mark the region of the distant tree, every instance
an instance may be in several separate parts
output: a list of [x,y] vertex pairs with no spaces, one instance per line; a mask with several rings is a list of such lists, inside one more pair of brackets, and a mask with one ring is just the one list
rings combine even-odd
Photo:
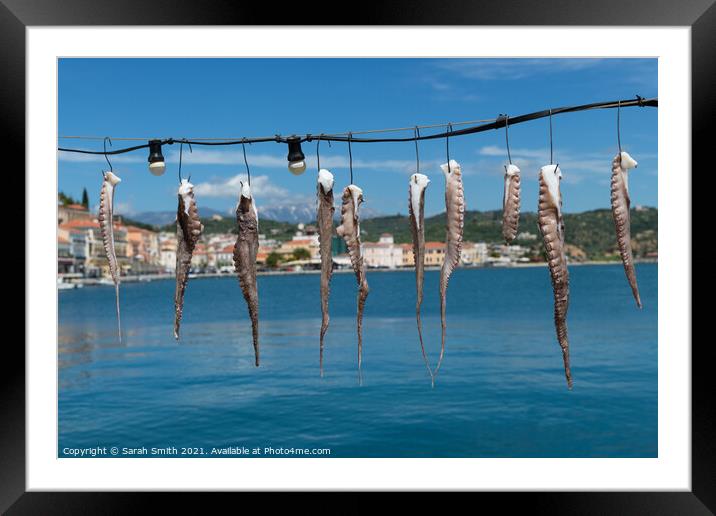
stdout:
[[266,261],[266,265],[270,268],[274,268],[279,264],[281,260],[281,256],[277,253],[276,252],[272,252],[267,256]]
[[305,248],[298,248],[294,250],[293,255],[293,259],[296,260],[306,260],[311,258],[311,255],[309,250]]
[[58,200],[64,205],[76,204],[77,203],[75,199],[61,191],[58,194]]
[[86,188],[83,188],[82,199],[82,200],[81,204],[87,209],[89,209],[89,199],[88,194]]

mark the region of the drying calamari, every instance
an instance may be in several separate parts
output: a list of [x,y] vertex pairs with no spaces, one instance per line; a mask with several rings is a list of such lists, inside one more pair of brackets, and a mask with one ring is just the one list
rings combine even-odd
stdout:
[[119,300],[119,293],[120,273],[115,250],[113,214],[113,206],[115,187],[122,180],[110,171],[105,171],[103,174],[103,180],[100,197],[100,201],[98,217],[104,250],[109,264],[109,271],[115,286],[116,304],[116,309],[118,329],[118,338],[121,343],[121,326]]
[[446,296],[449,279],[453,271],[459,264],[462,246],[465,202],[460,164],[451,159],[448,163],[441,165],[446,181],[445,193],[446,209],[446,248],[444,262],[441,269],[440,284],[441,328],[441,352],[434,372],[437,376],[444,355],[446,330]]
[[562,212],[562,201],[560,187],[560,182],[562,175],[558,165],[548,165],[540,168],[539,182],[538,223],[545,247],[554,295],[554,319],[558,341],[562,350],[565,372],[568,388],[572,389],[572,380],[570,368],[569,347],[566,320],[569,301],[569,277],[565,252],[564,223]]
[[179,333],[183,309],[184,295],[187,283],[193,252],[203,228],[199,217],[192,184],[187,180],[182,179],[178,191],[177,232],[176,271],[175,306],[174,334],[175,339],[179,339]]
[[241,190],[240,197],[236,212],[238,227],[238,236],[234,247],[233,258],[242,292],[247,304],[252,326],[252,334],[255,357],[255,365],[259,367],[258,307],[258,297],[256,275],[256,258],[258,250],[258,216],[255,204],[248,184],[241,183]]
[[412,235],[413,249],[416,277],[416,318],[421,350],[425,363],[432,380],[433,378],[433,373],[426,354],[422,334],[422,328],[420,312],[423,296],[424,266],[425,245],[424,226],[424,212],[425,190],[430,181],[426,175],[416,173],[411,176],[409,182],[409,206],[410,224]]
[[328,303],[330,291],[330,282],[332,274],[333,265],[332,252],[333,218],[335,210],[333,189],[334,183],[334,177],[328,170],[322,169],[318,172],[317,193],[317,219],[319,239],[319,246],[321,261],[321,272],[320,287],[322,318],[320,334],[320,372],[323,376],[323,365],[324,337],[329,325]]
[[357,280],[358,287],[357,304],[357,326],[358,348],[358,368],[360,373],[362,361],[362,321],[364,305],[369,292],[368,284],[366,279],[365,264],[361,252],[359,216],[359,207],[363,200],[362,190],[358,187],[351,184],[344,189],[342,196],[341,223],[336,229],[337,234],[345,240],[349,255]]
[[628,171],[637,167],[637,162],[626,152],[622,152],[614,158],[612,165],[611,192],[611,205],[615,226],[618,246],[627,278],[638,307],[642,308],[637,282],[632,252],[630,230],[630,198],[628,188]]
[[504,185],[503,206],[503,216],[502,231],[504,239],[507,244],[511,243],[515,238],[517,234],[520,212],[520,169],[512,163],[505,167]]

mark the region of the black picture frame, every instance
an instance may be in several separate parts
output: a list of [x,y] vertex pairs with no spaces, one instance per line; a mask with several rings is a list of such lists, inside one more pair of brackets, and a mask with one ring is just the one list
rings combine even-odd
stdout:
[[[692,168],[708,172],[710,168],[706,157],[709,147],[707,125],[716,111],[716,8],[713,0],[664,0],[537,2],[521,0],[502,0],[498,2],[430,2],[426,0],[389,1],[374,5],[315,2],[290,6],[264,2],[252,3],[227,0],[205,0],[201,2],[118,0],[65,0],[61,2],[50,0],[0,0],[0,52],[3,66],[0,93],[2,100],[2,140],[4,149],[14,149],[23,171],[25,139],[25,33],[27,26],[56,25],[223,25],[344,24],[346,19],[361,25],[628,25],[691,26],[692,114]],[[526,507],[534,513],[607,514],[710,514],[716,511],[716,421],[712,395],[716,388],[709,358],[709,341],[703,340],[692,345],[692,488],[691,492],[535,493],[483,494],[507,509]],[[166,495],[147,493],[55,493],[25,492],[25,350],[18,345],[5,347],[0,385],[0,510],[9,514],[68,514],[123,513],[139,510],[159,496],[167,504]],[[713,258],[695,256],[691,265],[713,264]],[[13,192],[24,191],[24,182],[15,174]],[[332,20],[321,20],[320,16],[340,12],[351,14]],[[693,235],[704,221],[693,216]],[[208,494],[203,494],[195,502],[204,508]],[[183,494],[179,500],[185,510],[191,507]],[[692,342],[672,342],[668,345],[691,346]],[[690,169],[677,172],[691,174]]]

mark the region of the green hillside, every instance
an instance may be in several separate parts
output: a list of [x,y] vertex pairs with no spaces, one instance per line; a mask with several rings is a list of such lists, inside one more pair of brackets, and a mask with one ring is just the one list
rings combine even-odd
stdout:
[[[603,209],[579,213],[565,214],[565,233],[566,243],[576,247],[571,254],[581,256],[580,250],[585,253],[583,258],[593,260],[616,259],[616,239],[613,218],[610,210]],[[501,211],[469,211],[465,213],[464,241],[498,243],[502,242],[501,227],[502,215]],[[632,210],[632,239],[636,257],[645,257],[648,253],[657,252],[658,210],[654,208],[645,208],[638,210]],[[392,233],[397,243],[407,243],[411,242],[408,216],[393,215],[364,220],[361,224],[364,241],[377,241],[381,233]],[[541,245],[535,212],[527,212],[520,215],[519,233],[531,233],[536,239],[519,239],[514,243],[533,248],[536,255],[541,255]],[[425,219],[426,241],[443,241],[445,237],[445,213]]]
[[[565,233],[570,257],[577,260],[618,260],[614,222],[609,208],[578,213],[565,214]],[[658,251],[658,210],[654,208],[644,208],[632,211],[632,241],[635,257],[642,258]],[[474,242],[502,243],[501,227],[502,211],[468,211],[465,215],[464,240]],[[377,241],[382,233],[392,233],[396,243],[410,243],[411,239],[408,216],[393,215],[368,219],[361,221],[362,239],[367,242]],[[518,238],[514,243],[530,248],[529,257],[540,259],[543,253],[535,212],[521,213]],[[259,224],[260,233],[279,241],[289,240],[297,230],[297,224],[262,219]],[[445,241],[445,213],[425,219],[426,241]],[[227,233],[236,233],[236,221],[230,217],[225,217],[220,220],[201,218],[205,228],[204,234]],[[163,231],[175,231],[174,223],[163,227]]]

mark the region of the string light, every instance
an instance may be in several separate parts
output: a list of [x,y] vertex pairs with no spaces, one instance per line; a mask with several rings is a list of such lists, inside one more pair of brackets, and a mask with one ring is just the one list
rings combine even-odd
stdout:
[[162,141],[157,139],[149,140],[149,148],[150,152],[148,160],[149,164],[149,171],[155,176],[160,176],[164,174],[166,167],[164,157],[162,154]]
[[287,157],[288,163],[289,161],[288,170],[295,175],[300,175],[304,173],[306,169],[305,155],[303,153],[301,147],[301,139],[297,136],[292,136],[287,138],[288,148],[289,152]]
[[[507,117],[501,116],[477,125],[456,129],[451,126],[464,125],[473,122],[458,122],[450,124],[452,130],[430,134],[415,134],[415,126],[407,128],[386,129],[334,134],[320,133],[320,136],[309,134],[285,137],[281,136],[233,139],[215,138],[201,138],[176,140],[195,145],[220,146],[270,142],[285,143],[289,145],[289,171],[300,176],[305,170],[305,157],[301,149],[301,143],[317,140],[362,143],[410,142],[461,136],[507,127]],[[629,107],[658,107],[658,98],[646,99],[637,95],[635,99],[609,101],[550,109],[508,118],[510,126],[554,115],[597,109],[619,109]],[[114,155],[150,147],[150,171],[157,176],[163,174],[165,169],[164,157],[161,152],[161,146],[175,143],[174,138],[162,139],[149,139],[149,143],[110,151],[93,151],[82,149],[58,147],[58,151],[100,155]],[[405,137],[372,137],[356,138],[354,134],[362,134],[404,131],[411,131],[412,135]],[[102,140],[106,137],[74,136],[60,136],[61,139],[93,139]],[[449,124],[434,124],[426,126],[417,126],[423,128],[448,127]],[[130,140],[133,138],[113,138],[113,140]]]

